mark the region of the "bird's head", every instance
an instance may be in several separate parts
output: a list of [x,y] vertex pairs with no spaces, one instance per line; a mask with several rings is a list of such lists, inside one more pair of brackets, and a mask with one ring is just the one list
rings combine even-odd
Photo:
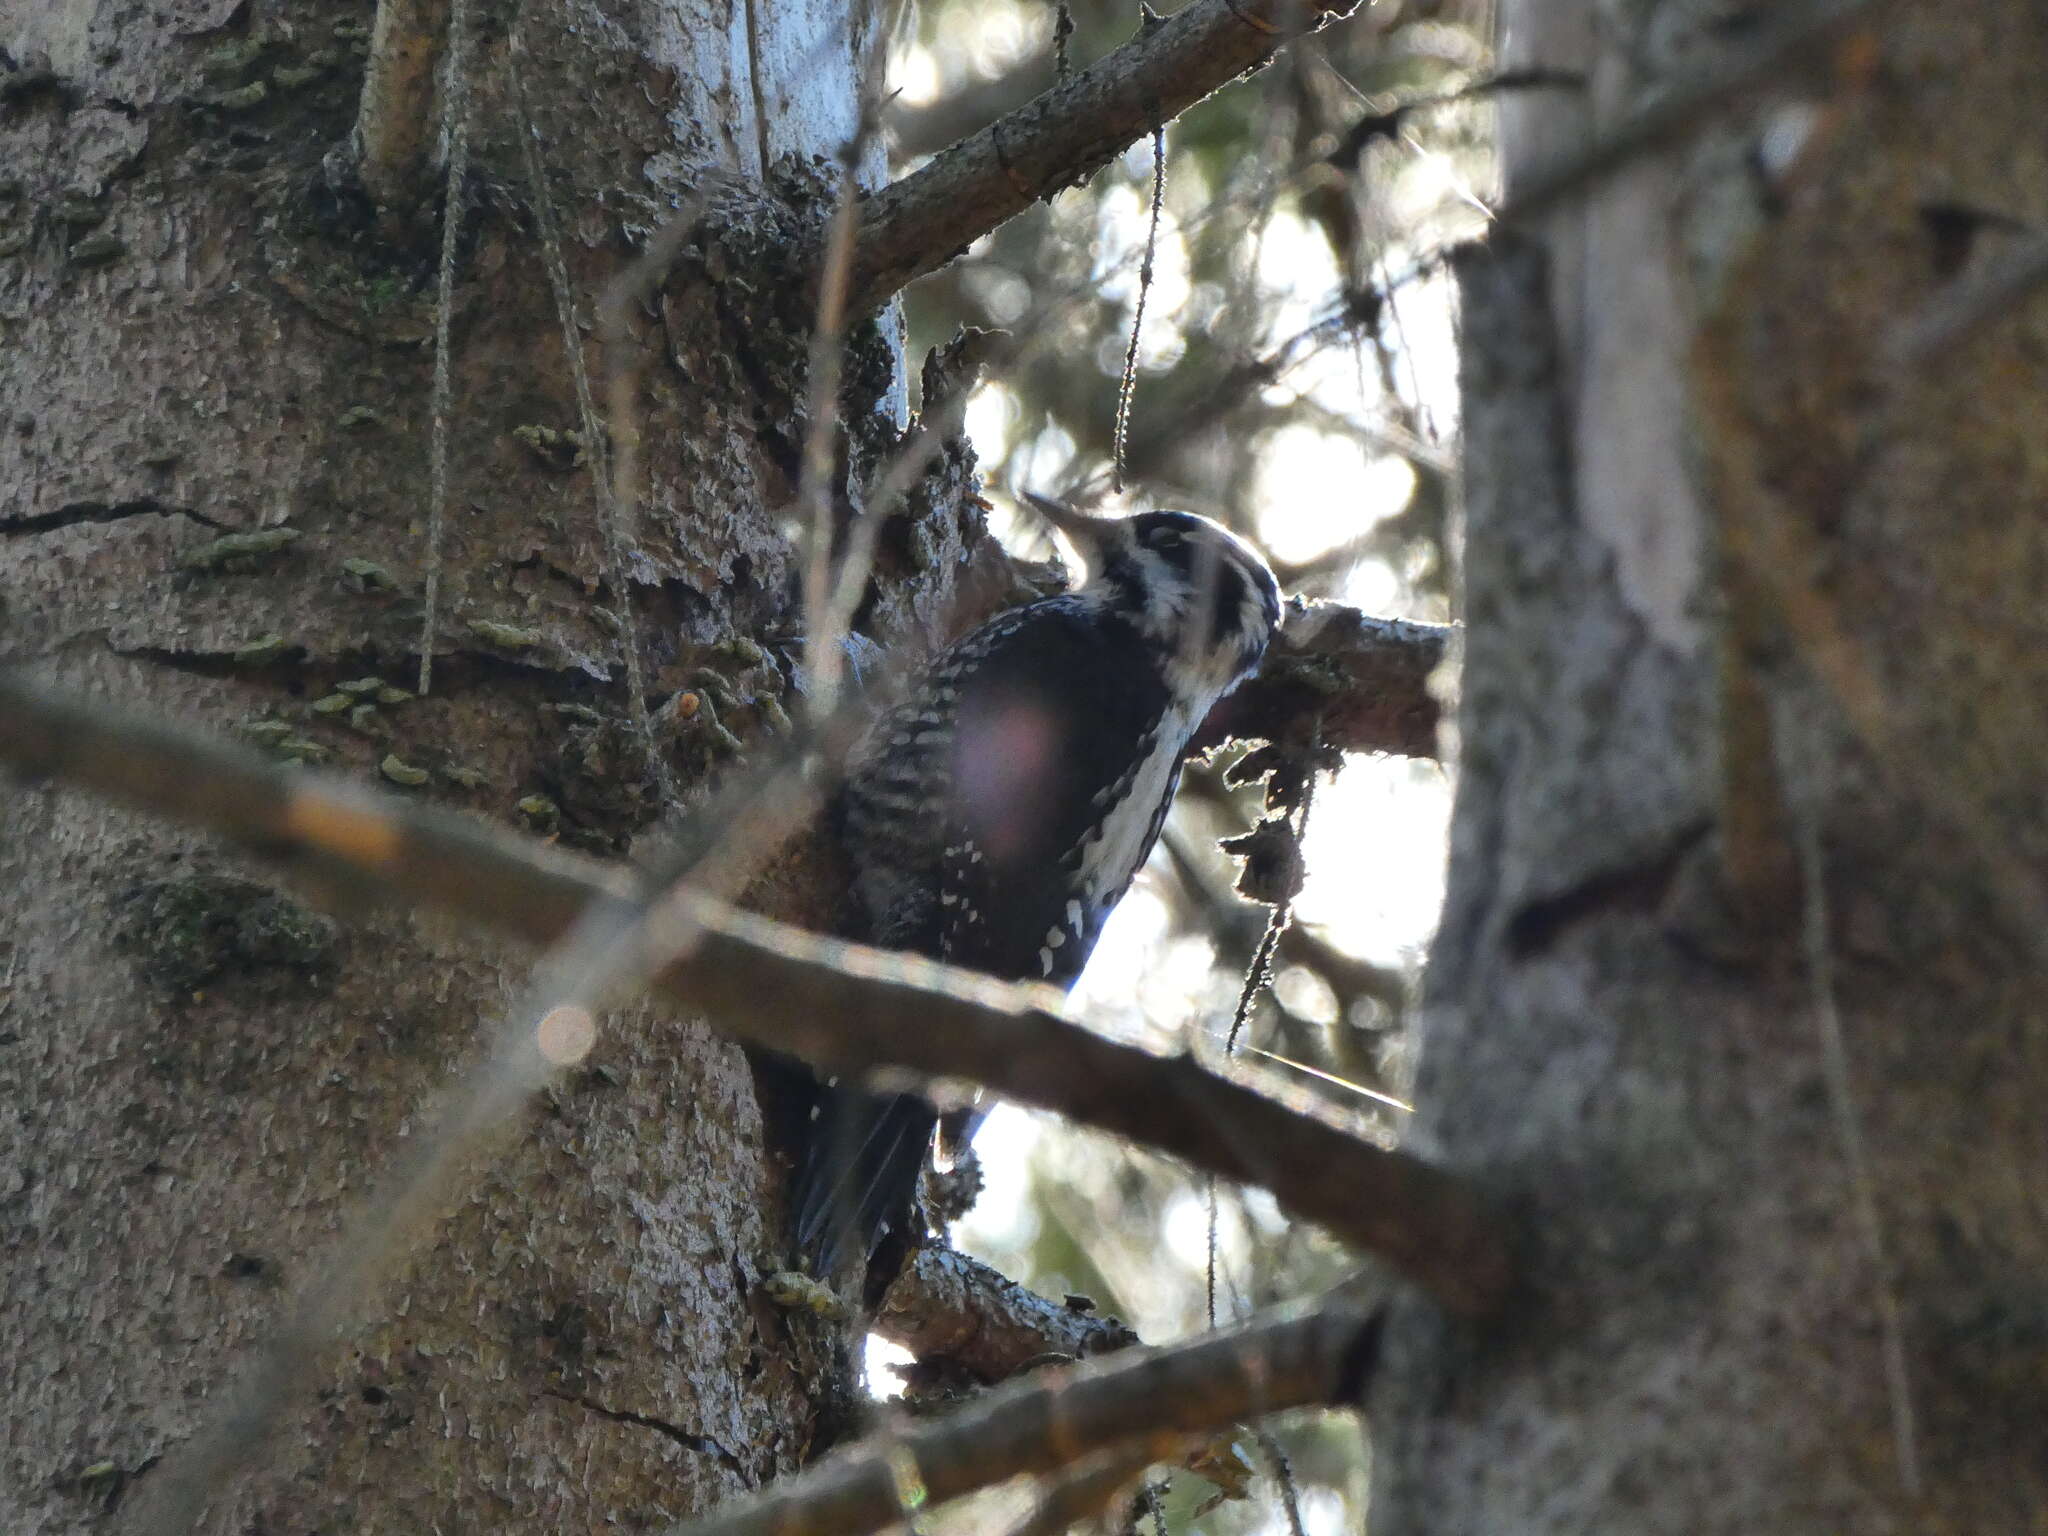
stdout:
[[1191,703],[1220,697],[1256,669],[1279,622],[1281,605],[1278,583],[1265,561],[1249,544],[1213,520],[1186,511],[1157,510],[1119,519],[1089,516],[1056,501],[1027,493],[1026,500],[1073,545],[1087,572],[1078,594],[1123,619],[1160,652],[1168,683]]

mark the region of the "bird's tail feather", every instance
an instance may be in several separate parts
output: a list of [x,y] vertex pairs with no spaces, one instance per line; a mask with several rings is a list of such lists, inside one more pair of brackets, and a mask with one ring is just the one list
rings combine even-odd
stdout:
[[847,1252],[857,1250],[865,1260],[886,1232],[906,1227],[914,1208],[917,1184],[937,1117],[931,1106],[916,1095],[872,1093],[855,1086],[823,1086],[792,1196],[794,1234],[799,1249],[819,1275],[829,1275]]

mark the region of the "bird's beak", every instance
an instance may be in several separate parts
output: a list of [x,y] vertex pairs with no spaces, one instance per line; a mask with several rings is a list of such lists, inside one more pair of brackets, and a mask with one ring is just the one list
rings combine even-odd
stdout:
[[1045,521],[1066,538],[1087,565],[1094,568],[1099,562],[1105,533],[1113,521],[1083,513],[1062,502],[1024,490],[1020,495]]

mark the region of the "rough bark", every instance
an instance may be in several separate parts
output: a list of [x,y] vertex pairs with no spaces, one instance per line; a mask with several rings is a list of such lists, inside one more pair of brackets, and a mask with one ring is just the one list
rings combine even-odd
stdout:
[[[820,211],[811,155],[833,156],[851,131],[865,22],[837,7],[527,3],[521,65],[586,336],[598,293],[648,235],[706,186],[721,193],[658,309],[637,317],[647,495],[627,538],[632,592],[606,589],[591,473],[556,439],[579,426],[506,76],[511,7],[475,6],[472,154],[454,320],[453,487],[434,694],[411,699],[421,615],[434,237],[393,250],[334,167],[356,111],[372,6],[191,0],[166,6],[1,6],[0,160],[0,654],[64,683],[149,706],[607,852],[622,849],[656,809],[623,721],[618,636],[600,609],[629,608],[651,681],[706,701],[675,744],[687,787],[730,767],[781,715],[793,559],[775,513],[792,495],[807,315],[772,274]],[[0,1527],[26,1533],[91,1527],[189,1439],[363,1190],[394,1160],[522,972],[519,960],[421,919],[319,913],[201,840],[62,793],[10,786],[0,818]],[[752,1283],[779,1260],[780,1174],[740,1050],[640,1008],[616,1020],[588,1064],[524,1125],[294,1412],[264,1474],[215,1508],[213,1529],[555,1529],[681,1516],[798,1464],[825,1336],[758,1304]],[[898,629],[939,613],[979,513],[948,501],[887,568]],[[894,438],[902,401],[895,332],[874,324],[852,338],[850,484]]]
[[[2048,219],[2048,31],[2038,7],[2002,0],[1960,12],[1889,6],[1843,48],[1840,74],[1788,79],[1778,102],[1712,123],[1464,266],[1470,522],[1462,768],[1447,911],[1429,971],[1414,1146],[1467,1173],[1518,1213],[1530,1280],[1520,1310],[1480,1338],[1412,1303],[1395,1315],[1379,1390],[1374,1533],[2027,1531],[2048,1528],[2047,1136],[2048,1038],[2041,1002],[2048,627],[2044,614],[2048,308],[2018,305],[1919,370],[1902,368],[1887,338],[2020,230]],[[1508,66],[1585,71],[1590,95],[1509,122],[1510,176],[1601,127],[1712,52],[1708,8],[1673,2],[1618,9],[1528,2],[1507,7]]]

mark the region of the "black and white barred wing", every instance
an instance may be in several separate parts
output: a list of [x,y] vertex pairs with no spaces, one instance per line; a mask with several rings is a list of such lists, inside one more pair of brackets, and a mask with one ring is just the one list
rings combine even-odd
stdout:
[[1050,602],[1026,610],[983,659],[956,700],[938,893],[940,958],[1009,980],[1041,980],[1065,987],[1080,974],[1104,920],[1149,852],[1177,777],[1178,739],[1169,740],[1165,689],[1150,668],[1133,668],[1114,652],[1120,637],[1084,611]]

